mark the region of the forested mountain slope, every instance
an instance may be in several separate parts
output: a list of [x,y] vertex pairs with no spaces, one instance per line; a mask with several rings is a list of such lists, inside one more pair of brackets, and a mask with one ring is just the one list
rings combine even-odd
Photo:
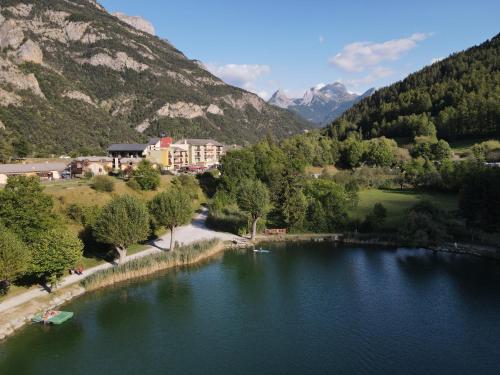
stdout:
[[287,111],[267,104],[256,95],[226,84],[205,70],[199,62],[190,60],[168,42],[139,29],[133,27],[107,12],[94,0],[0,0],[0,152],[11,155],[62,153],[85,148],[95,151],[103,150],[110,142],[138,141],[163,132],[175,137],[212,137],[224,142],[241,144],[258,140],[261,136],[270,133],[280,138],[302,131],[310,125]]
[[434,127],[437,131],[437,137],[449,140],[470,137],[500,136],[500,34],[482,44],[456,54],[423,69],[392,85],[379,90],[350,109],[330,126],[329,131],[334,136],[344,137],[349,131],[360,131],[365,138],[381,136],[396,137],[413,137],[419,135],[431,135]]

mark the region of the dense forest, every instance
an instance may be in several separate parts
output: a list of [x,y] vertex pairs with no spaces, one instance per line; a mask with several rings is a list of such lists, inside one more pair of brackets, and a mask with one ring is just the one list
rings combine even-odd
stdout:
[[364,139],[381,136],[412,139],[416,136],[436,136],[448,140],[470,137],[482,138],[500,135],[500,34],[482,44],[452,55],[444,60],[437,62],[409,76],[404,80],[379,90],[353,107],[328,128],[329,135],[343,139],[351,132],[359,132]]

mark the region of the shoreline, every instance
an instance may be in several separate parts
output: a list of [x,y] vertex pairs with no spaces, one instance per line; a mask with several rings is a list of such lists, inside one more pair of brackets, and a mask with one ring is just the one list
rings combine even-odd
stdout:
[[[191,258],[180,257],[169,263],[159,263],[152,266],[119,273],[112,272],[95,285],[85,288],[82,284],[95,274],[88,275],[81,282],[62,287],[51,294],[35,298],[20,305],[4,311],[0,321],[0,342],[13,335],[20,329],[31,322],[32,318],[41,311],[53,310],[87,293],[102,289],[128,281],[154,275],[160,272],[171,269],[194,265],[207,261],[228,250],[246,248],[269,242],[330,242],[342,245],[385,246],[396,247],[401,247],[396,243],[374,237],[370,239],[358,239],[351,237],[343,238],[336,234],[288,234],[275,236],[257,236],[255,244],[248,243],[244,245],[232,242],[217,241],[207,250]],[[456,246],[447,245],[425,248],[427,251],[447,253],[485,258],[500,261],[499,250],[491,247],[482,247],[461,244]],[[152,257],[158,254],[150,254],[143,258]],[[114,270],[121,266],[115,266]]]
[[[34,298],[20,305],[4,311],[0,319],[0,343],[6,339],[12,336],[22,328],[31,323],[32,318],[42,311],[53,310],[87,293],[91,292],[124,282],[148,276],[171,269],[194,265],[208,260],[216,256],[225,251],[236,247],[232,244],[226,242],[216,241],[211,247],[204,252],[190,259],[181,258],[180,261],[169,264],[159,264],[153,269],[138,270],[121,274],[117,277],[113,277],[94,287],[85,288],[81,285],[85,280],[93,275],[88,276],[78,283],[69,285],[56,290],[52,293],[39,297]],[[145,257],[156,255],[151,254]]]
[[342,234],[326,234],[304,233],[302,234],[292,234],[268,236],[261,235],[257,236],[256,244],[267,242],[330,242],[342,245],[384,246],[399,248],[418,249],[423,249],[427,251],[446,253],[471,256],[500,261],[500,248],[496,247],[476,244],[452,243],[445,243],[441,245],[435,245],[423,248],[414,248],[408,247],[395,240],[391,240],[385,235],[380,235],[374,234],[370,237],[369,233],[364,239]]

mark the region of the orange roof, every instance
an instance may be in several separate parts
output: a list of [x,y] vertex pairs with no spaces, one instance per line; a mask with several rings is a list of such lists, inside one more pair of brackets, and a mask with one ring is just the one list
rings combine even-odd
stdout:
[[169,137],[162,137],[160,141],[160,147],[162,148],[166,148],[170,147],[170,146],[173,142],[173,138]]

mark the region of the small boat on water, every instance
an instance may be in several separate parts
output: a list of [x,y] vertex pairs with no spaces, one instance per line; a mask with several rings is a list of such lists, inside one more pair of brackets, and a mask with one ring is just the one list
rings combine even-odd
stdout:
[[50,324],[58,325],[62,324],[72,318],[74,314],[73,312],[60,311],[50,310],[43,314],[38,314],[31,320],[35,323]]
[[254,249],[253,251],[257,253],[270,253],[270,250],[266,250],[261,248],[259,249]]

